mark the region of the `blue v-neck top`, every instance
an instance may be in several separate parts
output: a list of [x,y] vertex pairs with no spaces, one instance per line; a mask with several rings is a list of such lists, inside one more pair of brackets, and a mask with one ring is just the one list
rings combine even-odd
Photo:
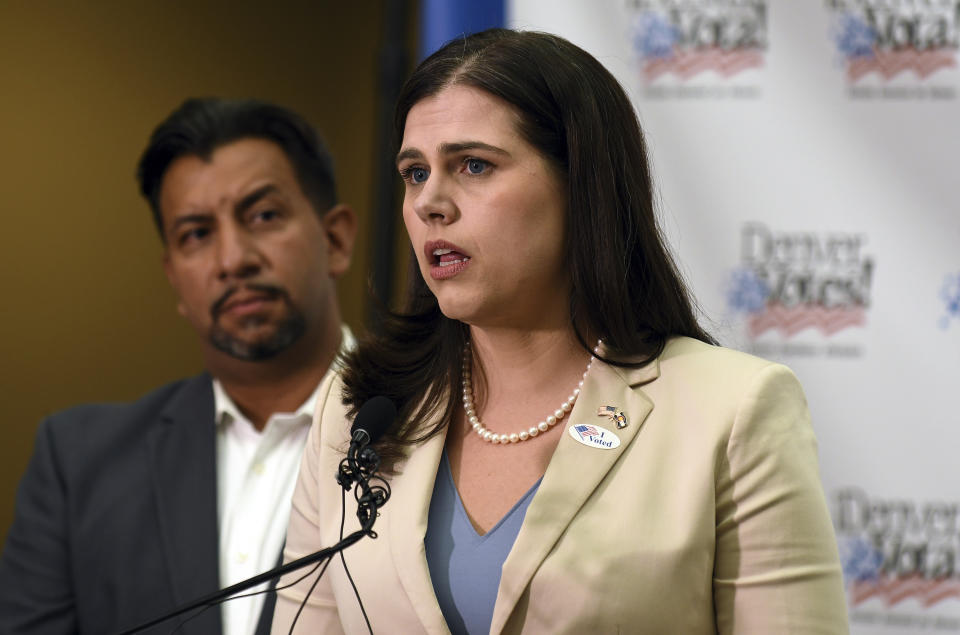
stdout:
[[449,628],[454,635],[465,634],[475,635],[489,632],[500,580],[502,566],[517,537],[528,506],[540,484],[539,480],[524,494],[504,517],[484,535],[479,535],[473,527],[456,489],[446,452],[444,452],[438,469],[429,511],[428,526],[425,538],[426,557],[435,593]]

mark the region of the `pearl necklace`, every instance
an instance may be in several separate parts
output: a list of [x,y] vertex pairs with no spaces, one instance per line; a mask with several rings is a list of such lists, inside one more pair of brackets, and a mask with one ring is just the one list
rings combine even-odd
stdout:
[[597,344],[578,385],[556,411],[544,420],[526,430],[510,434],[496,434],[487,429],[480,420],[475,409],[473,399],[473,388],[471,372],[471,347],[469,342],[465,345],[462,366],[462,399],[465,412],[469,423],[482,440],[495,444],[504,444],[521,442],[533,438],[555,426],[566,414],[570,412],[580,393],[585,379],[600,348],[602,340],[598,340]]

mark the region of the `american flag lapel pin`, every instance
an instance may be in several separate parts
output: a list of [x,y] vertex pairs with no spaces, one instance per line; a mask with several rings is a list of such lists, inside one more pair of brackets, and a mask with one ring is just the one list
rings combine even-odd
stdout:
[[597,416],[605,416],[615,422],[618,429],[622,429],[628,426],[628,421],[626,416],[623,411],[614,406],[602,406],[598,409]]

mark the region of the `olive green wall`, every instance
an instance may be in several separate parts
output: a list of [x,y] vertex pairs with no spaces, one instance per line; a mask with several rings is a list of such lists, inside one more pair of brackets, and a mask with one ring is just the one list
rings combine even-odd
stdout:
[[133,399],[153,387],[201,369],[195,335],[179,317],[160,265],[161,250],[145,202],[139,197],[134,179],[135,163],[153,127],[188,96],[257,97],[285,105],[303,114],[323,132],[336,159],[341,200],[353,204],[362,222],[353,270],[339,285],[345,320],[357,329],[363,324],[368,264],[367,221],[374,198],[375,100],[382,8],[379,0],[292,2],[141,1],[137,2],[10,2],[0,3],[0,198],[3,228],[0,232],[0,414],[5,429],[0,447],[0,541],[11,523],[15,488],[31,453],[36,426],[44,415],[80,402]]

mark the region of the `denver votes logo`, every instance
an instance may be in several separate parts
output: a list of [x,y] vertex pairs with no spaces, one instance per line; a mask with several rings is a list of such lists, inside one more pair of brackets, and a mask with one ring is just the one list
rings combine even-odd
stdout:
[[862,234],[799,232],[778,232],[761,223],[746,223],[741,232],[741,266],[732,273],[727,293],[727,304],[732,311],[746,314],[748,335],[754,338],[768,331],[779,331],[782,337],[789,338],[806,329],[815,329],[828,337],[844,329],[866,325],[874,265],[872,257],[863,253],[865,238]]
[[671,73],[682,81],[707,71],[712,71],[722,78],[728,78],[748,69],[763,67],[764,53],[767,45],[766,0],[627,0],[626,6],[636,12],[631,31],[632,47],[639,58],[643,77],[648,83]]
[[[832,36],[850,88],[850,95],[855,98],[934,99],[955,99],[957,90],[953,82],[942,83],[950,76],[941,71],[956,69],[958,50],[960,46],[960,0],[826,0],[826,5],[833,13]],[[928,82],[935,75],[939,84]]]
[[[921,612],[911,617],[922,617],[922,613],[938,604],[949,601],[955,606],[960,597],[960,572],[957,565],[960,554],[960,537],[957,532],[958,503],[954,501],[919,501],[908,499],[883,499],[872,497],[859,487],[844,487],[835,492],[833,515],[851,614],[851,621],[860,622],[872,618],[868,613],[861,614],[858,609],[869,602],[889,610],[903,603],[908,610]],[[960,627],[960,620],[950,620],[956,623],[950,631]]]

